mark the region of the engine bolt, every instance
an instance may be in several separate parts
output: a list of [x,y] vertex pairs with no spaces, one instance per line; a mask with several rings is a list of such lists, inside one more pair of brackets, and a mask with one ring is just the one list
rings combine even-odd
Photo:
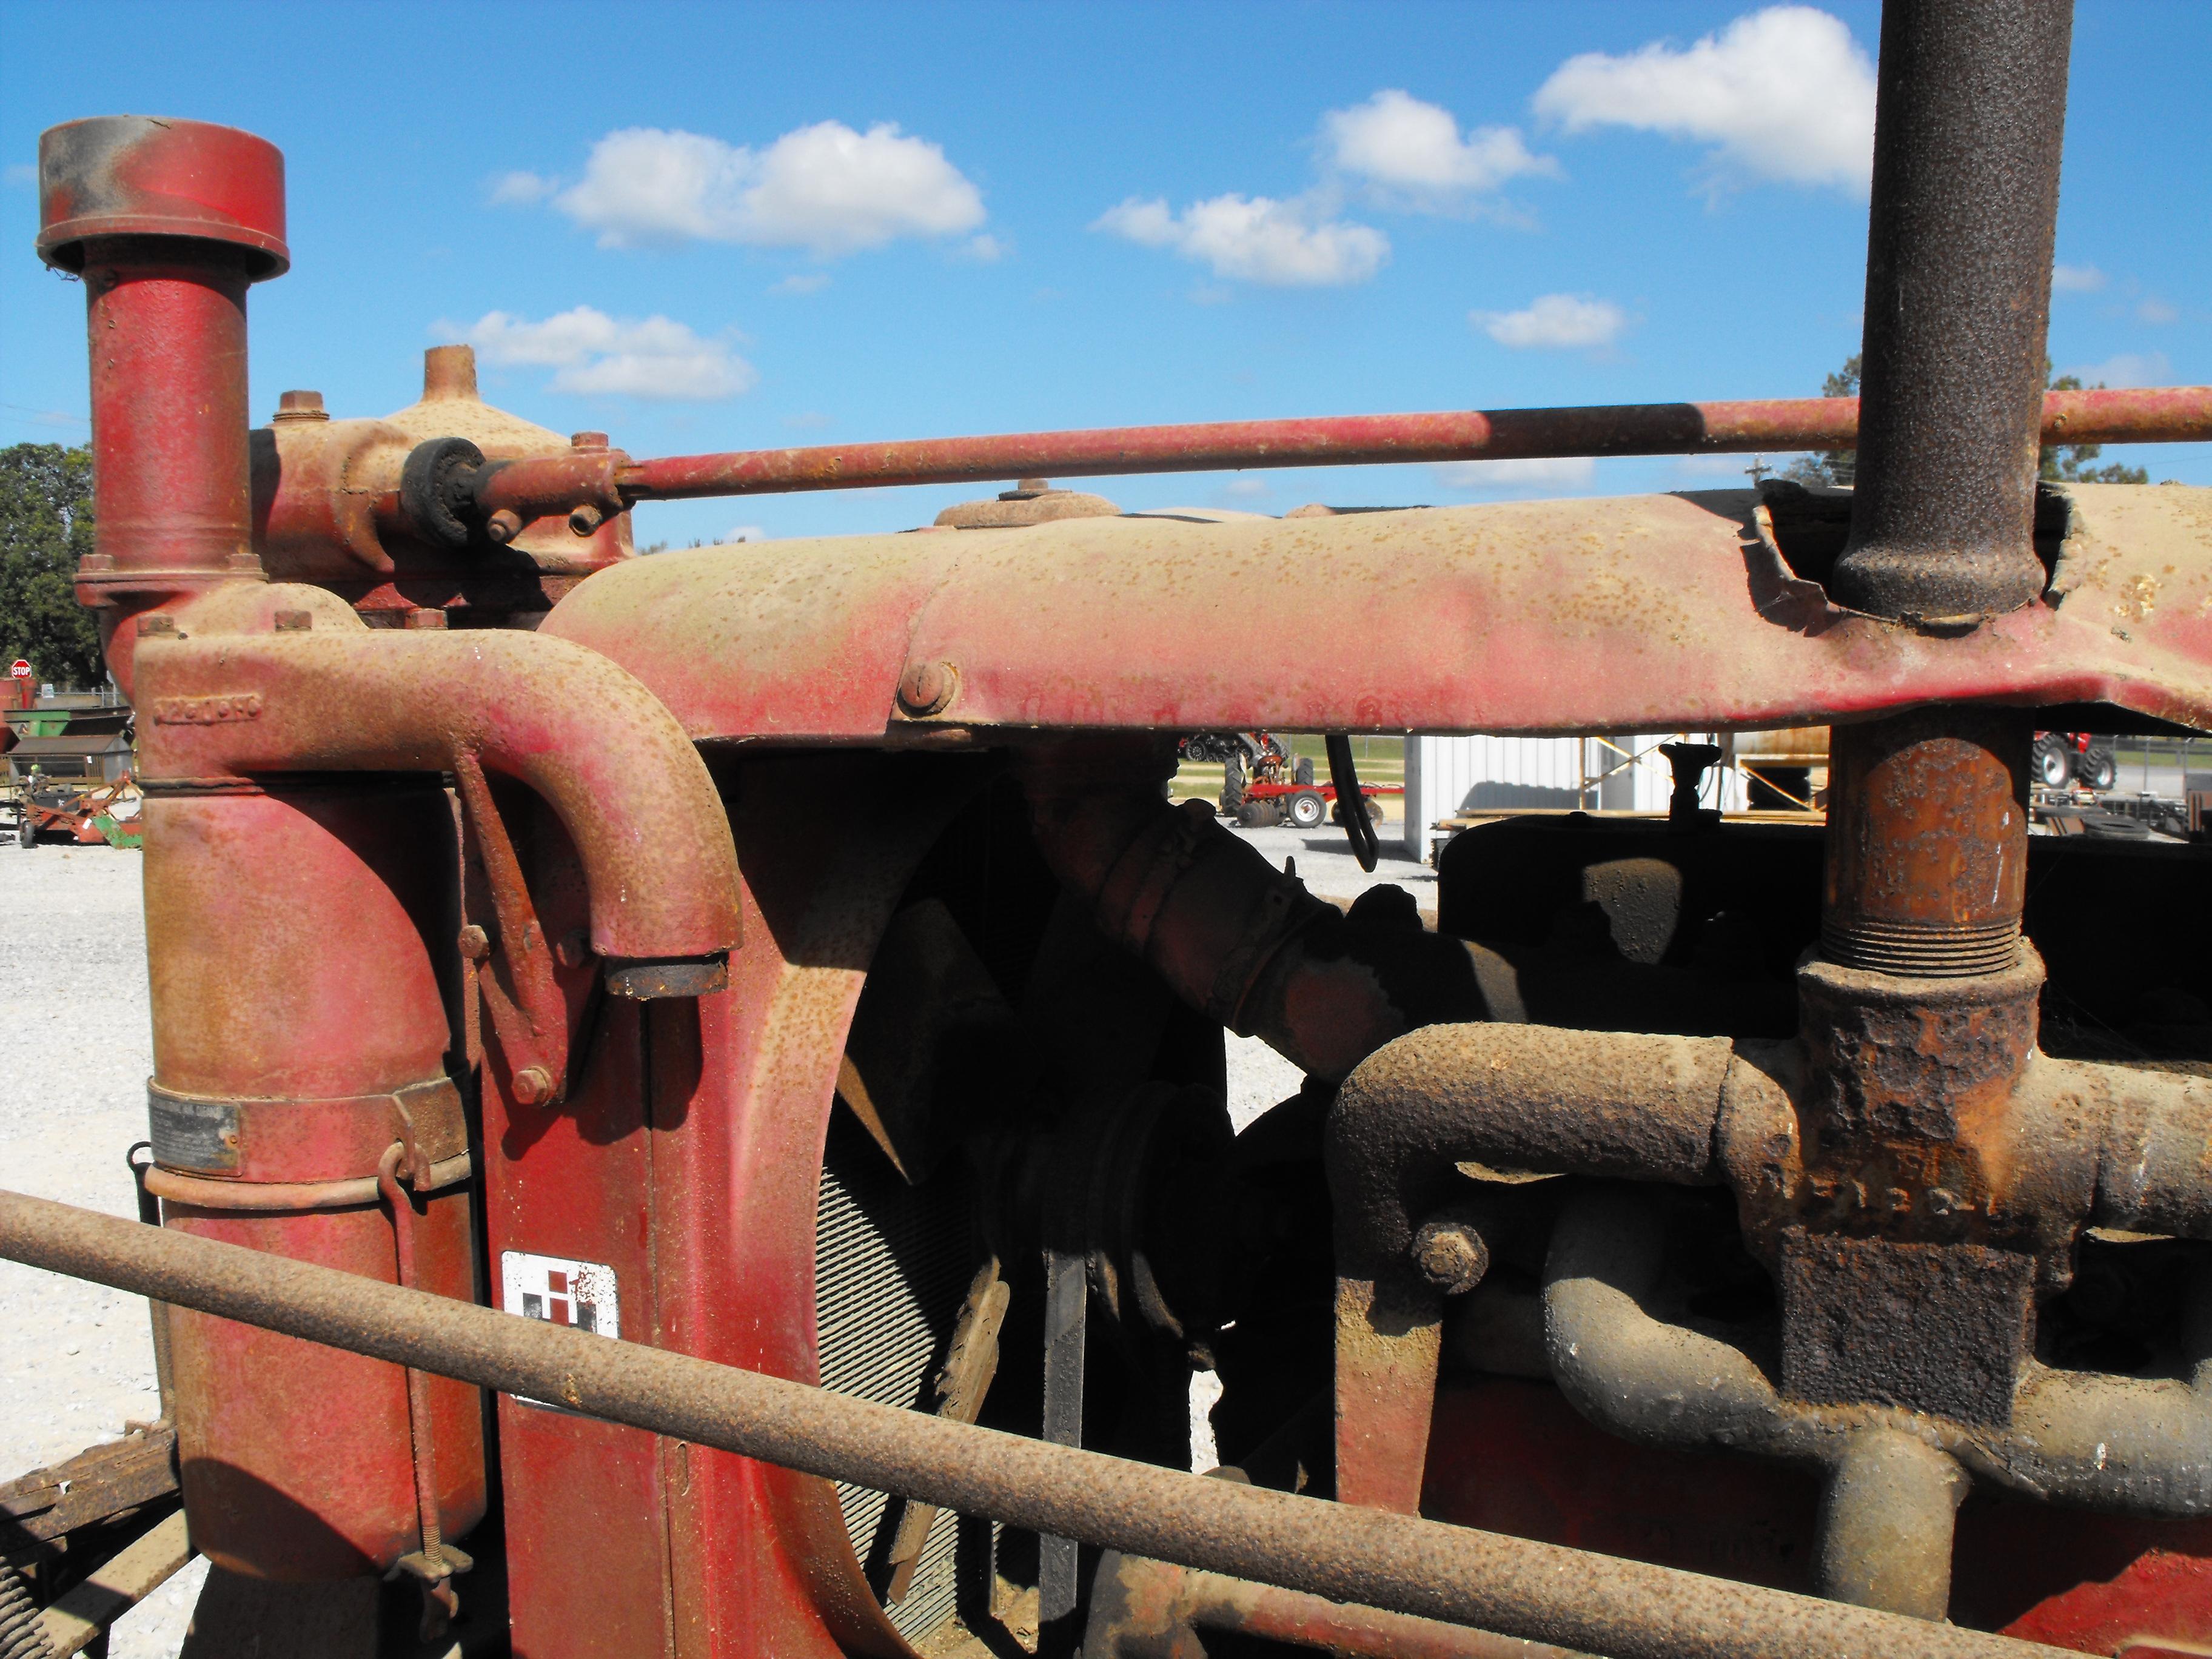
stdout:
[[460,928],[458,939],[458,947],[462,957],[471,962],[480,963],[488,958],[490,948],[488,934],[483,927],[476,924],[469,924]]
[[1416,1232],[1411,1255],[1425,1279],[1448,1295],[1463,1295],[1475,1288],[1486,1275],[1491,1261],[1487,1245],[1472,1222],[1447,1215],[1430,1220]]
[[922,717],[938,714],[951,704],[958,686],[957,671],[951,663],[941,661],[919,663],[908,670],[898,686],[897,699],[902,710],[910,716]]
[[494,543],[504,545],[512,541],[521,531],[524,522],[520,514],[511,508],[501,508],[493,513],[485,522],[486,533]]
[[514,1073],[512,1080],[512,1091],[517,1103],[526,1106],[533,1106],[547,1101],[552,1094],[552,1080],[543,1067],[533,1066],[522,1068]]
[[577,507],[569,514],[568,522],[571,532],[580,537],[591,535],[602,525],[605,516],[598,507],[586,503]]

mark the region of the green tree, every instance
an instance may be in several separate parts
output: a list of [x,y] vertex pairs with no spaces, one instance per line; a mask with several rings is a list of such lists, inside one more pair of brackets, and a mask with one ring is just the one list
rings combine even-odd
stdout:
[[[2085,444],[2045,447],[2040,452],[2039,477],[2045,481],[2144,484],[2149,482],[2145,468],[2115,463],[2099,467],[2089,465],[2100,454],[2100,445]],[[1798,457],[1785,471],[1784,476],[1806,483],[1850,486],[1855,476],[1855,451],[1838,451]],[[1853,397],[1860,392],[1862,356],[1854,353],[1838,370],[1824,377],[1823,396],[1829,398]],[[2051,378],[2048,359],[2045,367],[2049,390],[2074,391],[2085,389],[2080,379],[2071,374]]]
[[38,680],[80,688],[98,685],[104,678],[98,631],[94,617],[76,602],[71,584],[78,559],[93,548],[92,465],[88,448],[24,443],[0,450],[0,662],[27,659]]

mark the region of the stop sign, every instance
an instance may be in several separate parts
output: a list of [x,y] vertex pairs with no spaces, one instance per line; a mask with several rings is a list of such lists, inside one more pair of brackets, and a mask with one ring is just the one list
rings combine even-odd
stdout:
[[11,664],[9,671],[11,677],[16,678],[28,678],[32,677],[33,672],[32,665],[26,659],[17,659]]

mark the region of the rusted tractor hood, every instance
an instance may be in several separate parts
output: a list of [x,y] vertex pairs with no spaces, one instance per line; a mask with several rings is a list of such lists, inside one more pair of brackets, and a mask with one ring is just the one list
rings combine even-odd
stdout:
[[[1826,721],[1942,698],[2027,705],[2098,702],[2212,729],[2212,490],[2172,485],[2069,487],[2051,588],[2031,606],[1965,629],[1887,623],[1838,608],[1784,559],[1766,503],[1742,490],[1212,523],[1164,515],[1086,519],[1013,529],[785,541],[660,554],[594,574],[553,610],[543,629],[612,657],[656,692],[694,738],[811,743],[879,740],[899,727],[1410,730],[1513,732],[1774,726]],[[1800,568],[1812,568],[1785,515],[1784,542]]]

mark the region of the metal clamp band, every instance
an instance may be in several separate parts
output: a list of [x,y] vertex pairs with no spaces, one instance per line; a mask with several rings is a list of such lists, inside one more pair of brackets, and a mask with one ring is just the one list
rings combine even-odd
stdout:
[[[155,1165],[145,1170],[145,1189],[165,1200],[199,1208],[239,1212],[290,1212],[332,1210],[368,1206],[382,1201],[378,1175],[318,1182],[265,1182],[212,1179],[178,1173]],[[468,1181],[473,1175],[472,1155],[465,1152],[431,1164],[428,1179],[413,1188],[419,1194],[441,1190]]]

